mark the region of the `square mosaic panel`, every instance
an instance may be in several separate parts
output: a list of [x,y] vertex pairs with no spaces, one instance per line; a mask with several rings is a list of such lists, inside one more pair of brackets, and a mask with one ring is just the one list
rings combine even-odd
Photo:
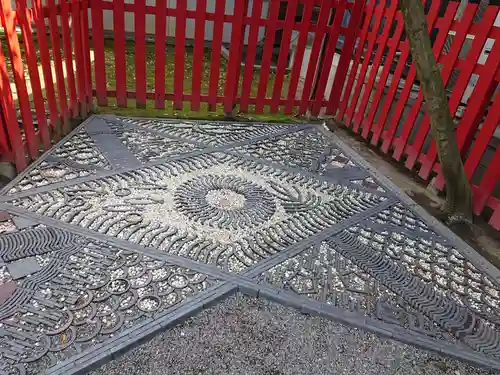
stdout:
[[239,286],[243,290],[349,322],[363,328],[488,367],[500,369],[500,274],[446,229],[415,209],[395,187],[371,171],[363,160],[324,129],[311,125],[261,124],[121,118],[114,116],[102,116],[91,118],[9,185],[0,196],[0,207],[14,216],[0,226],[0,338],[4,344],[0,353],[0,373],[31,374],[58,368],[54,374],[73,374],[68,364],[84,362],[83,369],[107,353],[86,357],[90,351],[137,329],[153,329],[157,318],[218,288]]
[[[90,240],[56,228],[45,227],[24,230],[0,236],[0,258],[8,267],[0,272],[0,288],[3,292],[0,305],[0,337],[1,341],[0,372],[8,374],[39,374],[65,363],[75,361],[79,355],[95,352],[99,354],[107,343],[159,318],[205,290],[217,284],[217,280],[202,273],[174,265],[160,259],[97,241]],[[28,275],[12,280],[8,271],[10,265],[27,261],[38,266]]]

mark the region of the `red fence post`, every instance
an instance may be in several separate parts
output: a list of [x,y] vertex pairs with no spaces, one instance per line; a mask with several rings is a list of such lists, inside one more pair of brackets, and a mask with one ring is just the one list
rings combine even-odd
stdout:
[[49,14],[49,25],[51,41],[51,49],[53,54],[56,77],[57,93],[59,101],[60,112],[63,120],[63,134],[69,133],[70,127],[69,122],[68,103],[62,63],[60,39],[59,32],[59,28],[57,20],[57,7],[54,0],[48,0],[47,6]]
[[60,118],[55,96],[54,81],[52,73],[51,64],[46,33],[45,18],[43,9],[41,4],[41,0],[34,0],[33,3],[34,9],[34,19],[36,26],[38,43],[40,54],[40,60],[42,67],[45,86],[46,99],[47,101],[50,115],[51,125],[52,128],[57,131],[60,125]]
[[24,46],[29,73],[33,99],[40,138],[44,150],[48,150],[51,146],[50,134],[49,131],[45,111],[45,103],[42,92],[39,74],[39,70],[31,27],[30,21],[28,19],[28,12],[25,0],[18,0],[17,2],[18,8],[16,12],[16,16],[21,26],[22,35],[24,36]]
[[166,0],[156,0],[155,31],[155,108],[160,109],[165,109],[165,72],[166,50],[166,35],[167,31],[166,16],[166,7],[167,5]]
[[183,106],[184,82],[184,68],[186,27],[187,9],[187,0],[177,0],[176,5],[176,20],[175,51],[174,74],[174,91],[173,95],[174,101],[174,108],[180,110]]
[[[82,117],[87,117],[87,111],[86,87],[85,76],[85,67],[83,53],[83,38],[81,30],[81,19],[80,0],[71,0],[71,11],[73,22],[73,42],[75,53],[76,70],[75,70],[77,81],[78,96],[79,112]],[[84,38],[88,38],[87,34]]]
[[[367,138],[371,130],[372,133],[371,144],[376,145],[384,127],[378,123],[374,125],[375,116],[380,105],[382,105],[382,101],[381,101],[391,69],[391,64],[385,62],[382,71],[373,100],[372,104],[370,107],[368,115],[364,121],[362,135],[363,138]],[[396,24],[395,26],[394,35],[387,42],[389,49],[387,53],[385,61],[390,62],[394,61],[398,47],[404,28],[403,18],[401,13],[397,13],[395,20]],[[404,62],[399,62],[399,64],[404,64]]]
[[295,19],[297,10],[298,0],[291,0],[288,1],[285,19],[285,24],[283,28],[283,35],[280,48],[277,66],[276,67],[276,75],[274,83],[273,93],[270,108],[270,113],[276,113],[280,102],[284,79],[286,70],[286,66],[290,49],[290,45],[293,28],[295,24]]
[[[220,72],[220,67],[221,51],[223,31],[225,7],[225,0],[215,0],[215,12],[213,28],[212,50],[210,74],[209,91],[209,97],[208,102],[210,111],[214,111],[216,110]],[[261,1],[263,0],[256,0]]]
[[361,29],[358,25],[362,18],[365,4],[365,0],[355,0],[348,26],[346,35],[344,35],[344,42],[337,69],[328,101],[326,115],[335,115],[338,108],[341,95],[347,77],[347,73],[350,65],[354,46],[355,46],[355,42]]
[[[484,154],[488,147],[490,141],[500,122],[500,94],[497,94],[495,99],[485,120],[465,161],[464,166],[467,176],[471,179]],[[500,169],[499,165],[495,165],[496,168]],[[498,82],[493,82],[496,88],[497,83]]]
[[259,24],[262,14],[263,0],[253,0],[251,14],[248,39],[247,43],[245,64],[242,81],[240,105],[240,112],[248,112],[249,100],[251,92],[251,87],[253,82],[254,66],[257,48],[256,50],[259,33]]
[[117,100],[117,105],[121,107],[127,107],[127,87],[126,64],[126,52],[125,48],[126,44],[125,37],[125,9],[124,0],[115,0],[114,3],[113,17],[114,35],[114,45],[115,67],[116,96]]
[[287,97],[287,101],[285,105],[285,114],[290,114],[292,113],[296,103],[297,89],[300,78],[301,68],[302,68],[303,58],[308,39],[310,23],[312,15],[314,2],[313,1],[305,0],[300,27],[299,36],[294,56],[293,66],[291,73]]
[[146,108],[146,0],[135,0],[135,10],[134,14],[135,28],[134,36],[135,40],[135,59],[136,81],[136,108]]
[[[0,160],[4,161],[13,162],[12,157],[12,152],[10,148],[7,127],[2,111],[2,106],[0,102]],[[1,89],[1,83],[0,86]]]
[[196,4],[195,32],[194,37],[193,67],[192,78],[192,88],[191,111],[199,111],[200,105],[201,86],[203,65],[204,53],[205,24],[207,0],[198,0]]
[[[370,71],[367,84],[365,86],[363,96],[359,108],[353,118],[353,131],[358,132],[358,130],[363,123],[365,112],[369,102],[373,87],[375,84],[385,48],[384,48],[390,35],[390,31],[393,25],[393,22],[397,9],[398,2],[393,1],[389,7],[384,7],[385,14],[384,18],[386,24],[381,26],[383,27],[382,35],[379,37],[378,30],[381,25],[374,27],[374,32],[371,34],[374,36],[373,45],[379,39],[377,51],[371,65]],[[365,64],[369,61],[373,52],[371,50],[366,54],[370,57],[365,59]],[[365,76],[362,72],[359,76]],[[356,94],[354,94],[354,98],[356,98]]]
[[[6,62],[1,47],[0,49],[0,102],[2,110],[2,117],[8,136],[11,150],[13,157],[13,163],[15,164],[17,171],[23,170],[27,165],[25,150],[21,136],[11,90],[10,85],[10,81],[6,67]],[[4,140],[2,141],[3,147],[7,146],[3,143],[8,143]]]
[[269,3],[269,15],[267,19],[267,25],[265,31],[265,35],[264,48],[261,63],[257,95],[255,109],[256,113],[263,113],[265,100],[266,99],[272,60],[272,56],[276,31],[277,27],[276,22],[278,19],[280,3],[280,0],[271,0]]
[[[491,159],[486,171],[485,172],[478,188],[473,196],[473,209],[475,214],[479,215],[492,197],[495,188],[500,178],[500,168],[498,167],[500,164],[500,148],[498,148]],[[496,207],[492,207],[494,212],[489,222],[495,229],[500,230],[500,204],[497,203]]]
[[[92,68],[92,64],[90,54],[89,33],[89,4],[88,0],[81,0],[82,20],[81,25],[83,40],[82,38],[83,51],[85,67],[86,67],[85,72],[87,93],[87,97],[88,105],[91,106],[93,102]],[[106,98],[103,99],[107,100]]]
[[241,60],[242,48],[244,41],[244,28],[242,27],[248,7],[248,0],[236,1],[234,4],[234,12],[231,33],[231,47],[229,53],[228,64],[226,78],[226,83],[224,93],[224,113],[232,113],[236,98],[241,66]]
[[26,85],[24,74],[24,70],[19,43],[15,27],[15,22],[14,18],[15,14],[11,9],[10,0],[1,0],[1,10],[0,14],[1,22],[6,33],[6,44],[10,57],[14,79],[17,90],[17,97],[20,109],[23,127],[26,138],[29,154],[32,160],[38,156],[38,138],[35,132],[29,100],[29,96]]
[[329,20],[333,7],[333,0],[322,0],[315,34],[311,50],[301,98],[301,102],[299,108],[299,114],[305,114],[308,109],[311,102],[311,94],[313,87],[317,81],[318,63],[326,32]]
[[[359,124],[354,121],[354,113],[358,106],[358,102],[360,98],[362,89],[365,84],[365,80],[369,65],[374,69],[376,64],[371,64],[373,51],[382,19],[382,17],[386,11],[385,2],[381,1],[374,9],[375,16],[371,32],[368,33],[367,40],[367,46],[366,51],[364,51],[363,61],[350,103],[346,113],[347,121],[352,127],[353,131],[357,133],[359,129]],[[360,104],[360,108],[365,108],[369,98],[364,95]]]
[[[345,112],[348,106],[351,96],[351,91],[355,81],[357,79],[358,65],[360,61],[368,31],[372,15],[375,9],[375,5],[372,3],[366,7],[364,22],[363,26],[359,35],[355,52],[348,78],[344,87],[344,93],[343,98],[340,102],[339,109],[339,113],[337,117],[338,121],[343,121]],[[348,126],[351,124],[345,124]]]
[[73,56],[71,42],[71,37],[69,25],[70,16],[69,11],[68,0],[60,0],[60,5],[61,13],[60,20],[62,28],[62,34],[64,54],[65,58],[66,74],[66,80],[69,92],[70,98],[70,107],[72,111],[72,116],[75,117],[78,115],[78,107],[77,102],[75,80],[73,64]]
[[328,82],[333,61],[335,55],[338,38],[341,30],[341,26],[344,16],[344,12],[346,8],[347,2],[343,0],[336,1],[334,5],[335,15],[331,25],[329,26],[327,31],[328,41],[324,51],[324,56],[322,60],[320,60],[319,75],[317,78],[317,82],[316,91],[314,95],[312,107],[311,111],[313,116],[318,116],[323,106],[325,90]]
[[105,69],[106,65],[105,59],[104,38],[103,13],[102,4],[102,0],[92,0],[91,14],[92,18],[92,39],[94,51],[94,66],[97,103],[101,106],[108,106],[107,93],[107,88],[106,73]]

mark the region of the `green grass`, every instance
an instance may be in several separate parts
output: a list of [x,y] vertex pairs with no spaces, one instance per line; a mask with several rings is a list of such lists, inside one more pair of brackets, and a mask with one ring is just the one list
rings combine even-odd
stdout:
[[[97,112],[127,116],[152,117],[171,117],[201,119],[221,119],[225,117],[222,103],[217,105],[215,111],[209,111],[207,103],[201,103],[200,111],[192,111],[190,103],[184,102],[182,109],[174,109],[172,103],[166,100],[166,109],[154,109],[154,101],[147,100],[145,109],[136,108],[136,103],[134,99],[128,99],[126,108],[117,107],[116,98],[108,98],[108,106],[97,107]],[[114,44],[113,40],[105,40],[105,55],[107,88],[113,90],[116,85],[115,67]],[[130,91],[135,91],[135,43],[128,41],[126,45],[126,88]],[[165,75],[165,87],[166,93],[174,93],[174,65],[175,47],[167,44],[166,48]],[[146,87],[148,92],[154,92],[155,70],[155,61],[154,44],[146,43]],[[249,115],[241,115],[241,120],[250,120],[266,122],[297,122],[295,118],[281,114],[271,114],[266,106],[264,114],[256,114],[251,111]],[[186,46],[184,61],[184,94],[192,94],[193,48]],[[203,69],[201,88],[201,95],[208,95],[211,58],[211,48],[204,48]],[[220,61],[220,73],[218,85],[218,95],[223,95],[224,88],[226,83],[227,60],[221,56]],[[251,90],[252,97],[257,95],[260,71],[254,69]],[[267,89],[267,97],[272,97],[275,75],[273,71],[269,75]],[[288,92],[289,77],[287,73],[284,80],[282,91],[282,97]],[[242,79],[240,78],[238,91],[241,91]],[[243,68],[240,75],[243,76]]]

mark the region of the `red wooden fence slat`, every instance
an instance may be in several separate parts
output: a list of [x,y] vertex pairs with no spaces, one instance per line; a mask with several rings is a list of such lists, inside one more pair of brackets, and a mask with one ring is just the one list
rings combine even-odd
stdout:
[[[372,55],[375,44],[375,38],[378,32],[384,14],[386,10],[385,2],[381,1],[379,5],[375,7],[374,15],[375,15],[374,21],[372,27],[372,32],[368,34],[366,51],[364,51],[364,57],[360,72],[358,76],[353,95],[346,113],[346,120],[355,132],[358,132],[360,126],[355,123],[352,123],[355,111],[358,105],[358,102],[360,98],[362,89],[365,84],[365,80],[369,65],[372,60]],[[366,100],[365,107],[370,97],[365,95],[362,100]],[[371,69],[375,68],[374,63]],[[362,102],[360,106],[363,106]]]
[[90,54],[90,47],[88,35],[90,35],[89,28],[89,7],[88,0],[81,0],[81,11],[82,15],[81,22],[81,26],[83,39],[82,48],[84,60],[85,68],[86,85],[87,95],[87,101],[89,106],[91,106],[93,102],[92,77],[92,66]]
[[495,188],[500,178],[500,168],[498,167],[500,164],[500,148],[497,149],[494,155],[491,159],[481,181],[480,185],[478,186],[479,196],[476,195],[473,204],[473,210],[476,215],[479,215],[483,210],[490,196],[492,196]]
[[381,137],[384,138],[386,131],[386,122],[389,115],[392,104],[396,101],[395,97],[398,90],[401,78],[406,65],[407,59],[409,55],[409,47],[407,43],[402,43],[400,44],[401,48],[401,53],[393,75],[392,77],[390,86],[380,111],[380,116],[377,120],[373,133],[371,141],[371,145],[377,145]]
[[[79,0],[72,0],[71,5],[71,11],[73,23],[73,42],[75,53],[76,70],[75,71],[77,80],[78,96],[78,101],[80,110],[80,114],[83,118],[87,116],[86,88],[85,73],[85,68],[83,50],[83,39],[81,27],[81,11],[80,6],[81,4]],[[87,34],[84,38],[88,38]]]
[[276,29],[277,29],[275,20],[278,21],[280,2],[279,0],[271,0],[269,3],[269,8],[268,19],[271,23],[267,27],[265,31],[265,38],[261,63],[257,93],[257,103],[255,107],[255,113],[264,113],[264,103],[262,99],[267,98],[267,88],[268,86],[271,68],[272,58]]
[[299,36],[295,52],[294,57],[287,98],[287,102],[285,106],[285,114],[291,114],[293,110],[297,94],[297,89],[300,78],[300,76],[304,54],[307,43],[309,32],[309,25],[311,20],[313,9],[313,3],[308,1],[304,5],[302,17],[300,24]]
[[[94,63],[95,79],[98,105],[107,107],[108,103],[106,96],[106,89],[107,85],[105,68],[106,66],[105,58],[104,41],[103,11],[102,6],[102,0],[92,0],[91,14],[92,18],[92,38],[94,53]],[[85,8],[83,12],[85,15]]]
[[167,31],[166,16],[166,8],[167,4],[166,0],[156,0],[155,34],[155,108],[160,109],[165,109],[165,77],[166,47],[166,35]]
[[176,11],[175,52],[174,75],[174,109],[182,109],[183,102],[182,97],[184,90],[184,69],[185,47],[186,23],[187,0],[177,0],[176,7],[177,7]]
[[136,95],[137,93],[136,104],[137,108],[146,108],[146,14],[145,10],[146,2],[145,0],[135,0],[136,10],[134,17],[135,58],[136,84]]
[[[464,41],[474,18],[474,12],[467,12],[462,16],[461,27],[457,28],[451,48],[447,54],[440,56],[445,58],[441,72],[442,79],[445,86],[447,85],[452,73]],[[427,137],[430,126],[428,114],[426,114],[419,128],[419,130],[411,146],[412,152],[408,152],[408,157],[405,164],[407,168],[412,169],[416,162]],[[401,142],[395,147],[395,153],[402,153],[404,146],[414,124],[407,120],[401,138]],[[423,94],[421,91],[412,111],[418,113],[423,101]],[[447,29],[444,25],[437,38],[445,38],[449,35]],[[447,32],[442,34],[442,30]],[[438,44],[438,39],[435,43]],[[442,60],[439,57],[438,61]]]
[[56,101],[53,76],[51,66],[51,59],[49,53],[48,43],[46,35],[45,19],[43,15],[41,0],[33,0],[34,11],[34,19],[37,30],[37,36],[40,54],[40,60],[42,67],[45,86],[46,99],[47,101],[50,115],[51,125],[53,127],[59,126],[60,119]]
[[301,98],[301,105],[300,103],[298,114],[305,114],[310,104],[310,97],[313,87],[317,82],[318,61],[322,46],[324,43],[324,38],[326,29],[333,6],[333,0],[324,0],[321,5],[318,18],[317,28],[312,46],[302,93]]
[[[378,44],[378,47],[375,56],[371,65],[370,71],[367,83],[364,89],[363,97],[361,99],[361,103],[357,112],[353,117],[353,130],[357,133],[359,128],[363,123],[365,112],[372,94],[372,90],[376,80],[382,60],[383,54],[385,51],[386,44],[389,38],[391,28],[392,28],[397,8],[397,2],[393,1],[389,7],[384,8],[385,14],[384,18],[385,20],[385,25],[383,25],[382,36]],[[366,134],[366,129],[370,129],[371,125],[366,125],[361,134]],[[365,57],[365,61],[369,59]],[[371,56],[371,53],[366,55]],[[374,104],[370,105],[374,107]]]
[[240,111],[246,113],[248,109],[250,93],[253,80],[255,58],[256,56],[258,38],[259,32],[259,22],[261,18],[263,2],[263,0],[253,0],[252,4],[253,4],[252,12],[250,20],[248,42],[246,50],[246,56],[242,86],[241,92]]
[[493,213],[488,222],[488,224],[497,230],[500,230],[500,204],[497,204],[497,205]]
[[244,0],[243,4],[244,10],[242,14],[242,17],[240,21],[241,37],[241,42],[239,45],[239,52],[237,56],[238,62],[237,66],[239,67],[236,72],[236,77],[234,81],[233,109],[239,99],[240,76],[242,72],[243,60],[243,55],[245,44],[245,38],[248,22],[245,20],[248,20],[249,4],[250,0]]
[[61,22],[63,47],[65,61],[66,73],[66,80],[69,93],[70,105],[72,116],[75,117],[78,115],[78,106],[77,102],[75,78],[73,64],[73,55],[71,43],[71,35],[69,25],[69,20],[70,20],[68,0],[60,0],[61,9],[60,24]]
[[18,22],[20,23],[22,35],[24,36],[24,47],[26,56],[26,60],[30,77],[30,84],[32,91],[32,98],[35,108],[38,130],[41,142],[44,150],[48,150],[51,146],[50,136],[45,111],[45,104],[41,87],[38,64],[37,59],[33,36],[30,23],[27,17],[27,13],[26,0],[17,0],[17,10],[16,14]]
[[[352,88],[357,75],[358,67],[364,47],[366,38],[368,34],[369,26],[374,10],[375,10],[373,4],[371,4],[364,9],[366,9],[363,27],[360,33],[359,37],[357,41],[356,51],[351,66],[348,79],[346,84],[344,88],[344,94],[339,106],[339,112],[337,118],[340,122],[344,120],[344,115],[350,100]],[[345,124],[348,126],[350,124]]]
[[335,115],[339,106],[339,103],[342,92],[347,76],[356,39],[360,30],[358,26],[362,18],[365,4],[365,0],[355,0],[354,6],[352,9],[351,16],[349,22],[348,30],[344,35],[344,42],[341,53],[334,80],[328,101],[326,115]]
[[288,0],[287,9],[285,19],[285,26],[283,30],[283,33],[276,70],[272,99],[270,110],[271,113],[276,113],[278,109],[279,100],[281,96],[288,58],[290,47],[291,38],[297,10],[298,0]]
[[241,69],[241,58],[243,41],[244,35],[243,20],[246,14],[248,6],[248,2],[246,1],[238,1],[234,3],[234,13],[235,17],[233,22],[231,25],[231,38],[227,70],[225,87],[224,92],[225,99],[224,104],[224,113],[231,113],[235,104],[235,100],[238,86],[240,69]]
[[[13,162],[15,165],[18,172],[23,170],[27,165],[25,154],[25,150],[21,136],[10,85],[10,81],[7,70],[6,62],[1,47],[0,49],[0,91],[2,94],[0,95],[1,113],[0,120],[3,120],[8,136],[10,145],[10,150],[13,155]],[[2,148],[7,146],[3,144]],[[4,140],[2,143],[7,143]]]
[[[456,132],[457,143],[463,159],[466,155],[468,150],[473,140],[473,138],[481,122],[487,107],[490,103],[491,98],[497,87],[498,83],[492,80],[495,73],[495,69],[500,65],[500,45],[495,43],[486,63],[490,74],[484,74],[480,76],[476,86],[470,98],[463,117],[460,122]],[[444,186],[444,178],[441,171],[438,174],[435,185],[440,191]]]
[[484,154],[488,147],[491,139],[493,136],[500,122],[500,94],[497,95],[484,122],[470,151],[464,163],[464,166],[467,176],[471,179]]
[[325,98],[324,96],[326,87],[329,79],[333,61],[336,51],[337,43],[340,32],[340,27],[344,17],[344,13],[347,2],[342,0],[334,2],[335,8],[334,6],[335,13],[334,18],[332,21],[332,25],[328,27],[327,33],[328,37],[328,41],[325,48],[323,61],[321,61],[320,74],[317,78],[317,85],[311,112],[313,116],[318,116],[322,107],[323,102]]
[[346,82],[347,72],[351,63],[351,59],[356,39],[360,30],[358,26],[363,16],[365,0],[355,0],[352,10],[348,28],[344,35],[344,42],[340,56],[339,61],[328,100],[328,105],[326,111],[326,115],[335,115],[339,106],[340,97],[342,94],[342,90]]
[[19,105],[21,114],[22,124],[26,138],[29,154],[32,160],[38,156],[38,138],[35,132],[26,84],[24,75],[24,71],[19,42],[17,37],[17,33],[15,29],[14,14],[11,9],[11,5],[10,0],[1,0],[0,5],[0,14],[1,22],[6,34],[5,42],[9,53],[12,67],[12,71],[17,91],[17,98]]
[[[117,99],[117,105],[120,107],[127,107],[127,102],[126,91],[127,85],[126,62],[126,51],[125,28],[125,15],[124,0],[115,0],[114,3],[113,19],[114,35],[114,47],[115,69],[115,76]],[[158,3],[162,1],[163,0],[159,0]]]
[[51,48],[54,60],[54,66],[56,78],[57,94],[59,104],[60,114],[62,115],[63,125],[63,134],[69,133],[69,122],[68,101],[64,77],[63,65],[62,61],[60,40],[59,29],[57,21],[57,14],[54,0],[48,0],[49,20],[49,25],[51,44]]
[[[0,154],[1,158],[0,160],[5,161],[13,162],[12,152],[11,152],[8,135],[7,130],[7,126],[5,122],[5,119],[0,114]],[[1,102],[0,104],[0,112],[2,107]],[[0,88],[2,87],[0,83]]]
[[[402,155],[409,137],[412,131],[413,125],[416,123],[417,119],[423,99],[423,93],[420,89],[416,100],[411,109],[403,125],[401,133],[394,142],[393,158],[399,161]],[[448,30],[453,20],[459,3],[454,3],[447,8],[443,18],[446,22],[442,22],[442,27],[438,32],[433,48],[433,53],[436,60],[439,60],[439,57],[443,50],[444,45],[448,37]],[[451,69],[447,75],[442,68],[441,75],[445,86],[451,74]],[[464,19],[464,25],[466,29],[472,21],[472,18],[470,19]],[[453,66],[453,62],[458,56],[458,50],[456,57],[451,55],[449,56],[450,60],[453,59],[449,65]],[[419,133],[423,133],[421,127]],[[442,76],[444,72],[446,75]]]
[[191,111],[199,111],[200,107],[201,84],[202,80],[204,52],[205,28],[205,19],[207,4],[207,0],[197,0],[196,7],[197,17],[195,20],[195,27],[194,42],[193,61],[192,84],[192,92],[193,98],[191,102]]
[[[400,93],[395,110],[391,117],[391,122],[387,130],[383,135],[384,141],[380,149],[385,153],[387,153],[392,144],[395,135],[399,125],[399,123],[408,99],[412,90],[416,75],[416,70],[413,61],[408,72],[403,89]],[[431,7],[427,16],[428,32],[430,33],[434,26],[440,6],[439,2],[435,1],[431,3]],[[404,43],[409,53],[409,43],[407,38]],[[399,83],[400,76],[394,77]]]
[[220,67],[221,51],[223,31],[225,6],[225,0],[216,0],[215,7],[215,15],[213,27],[212,50],[209,89],[209,95],[211,99],[209,101],[209,108],[212,112],[216,110],[216,98],[218,94],[218,88],[220,72]]
[[[450,113],[455,114],[456,111],[461,101],[464,92],[467,87],[474,68],[474,64],[477,60],[483,49],[484,43],[484,33],[473,40],[471,48],[467,55],[467,63],[462,69],[453,89],[449,102]],[[419,174],[422,178],[427,179],[435,164],[437,156],[436,144],[432,141],[429,149],[423,159]],[[484,26],[486,30],[490,30],[494,22],[492,11],[486,10],[484,22],[485,20]],[[475,11],[476,5],[474,4],[470,4],[467,6]],[[424,125],[428,126],[427,123]]]
[[[373,133],[371,143],[376,144],[383,128],[384,127],[374,123],[378,108],[382,105],[383,100],[382,95],[384,93],[388,78],[391,70],[392,64],[388,62],[394,61],[399,43],[404,29],[404,24],[402,15],[399,11],[395,17],[396,26],[393,37],[386,43],[390,46],[385,60],[386,62],[384,65],[377,87],[375,94],[373,98],[373,102],[370,107],[369,112],[364,122],[362,134],[362,138],[367,138],[371,130]],[[392,41],[396,41],[398,42],[390,43]]]
[[468,148],[484,114],[484,111],[489,103],[492,95],[497,86],[497,82],[494,81],[495,70],[500,66],[500,43],[495,43],[492,50],[489,54],[485,65],[486,69],[485,73],[479,77],[475,88],[467,104],[463,117],[457,130],[457,141],[462,157],[467,152]]

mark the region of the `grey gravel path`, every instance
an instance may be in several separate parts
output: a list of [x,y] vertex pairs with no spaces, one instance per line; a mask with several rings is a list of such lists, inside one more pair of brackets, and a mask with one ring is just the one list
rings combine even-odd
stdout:
[[235,374],[283,375],[287,374],[316,375],[324,374],[345,375],[484,375],[493,373],[402,344],[338,324],[322,318],[305,315],[295,310],[265,300],[236,295],[188,320],[183,324],[161,334],[117,359],[88,374],[91,375],[114,375]]

